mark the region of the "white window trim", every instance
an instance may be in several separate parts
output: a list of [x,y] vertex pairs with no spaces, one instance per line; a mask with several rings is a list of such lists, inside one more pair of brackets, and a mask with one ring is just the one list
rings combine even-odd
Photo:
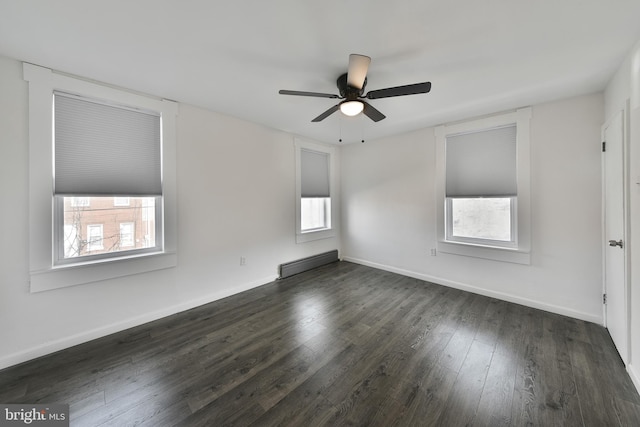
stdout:
[[[516,111],[466,122],[439,126],[435,128],[436,147],[436,224],[437,238],[436,247],[439,252],[521,264],[530,264],[531,237],[530,176],[530,130],[531,108],[527,107]],[[515,238],[518,246],[514,248],[446,240],[446,197],[445,193],[446,175],[446,137],[450,135],[466,132],[478,131],[513,124],[517,124],[517,185],[518,191],[516,212],[517,216],[517,234]]]
[[[323,239],[335,237],[336,218],[338,213],[337,209],[336,192],[337,186],[336,179],[337,164],[335,148],[325,145],[295,138],[294,142],[295,152],[296,179],[295,196],[296,230],[296,243],[303,243]],[[329,154],[329,160],[330,201],[331,206],[330,227],[327,228],[301,231],[301,150],[306,149]]]
[[[29,82],[29,200],[30,226],[29,247],[30,291],[37,292],[111,279],[151,271],[175,267],[177,263],[176,144],[176,118],[178,107],[176,102],[149,97],[61,74],[40,66],[23,63],[24,80]],[[115,104],[134,106],[160,112],[162,116],[163,154],[163,199],[164,251],[156,253],[65,265],[54,266],[53,214],[54,210],[53,183],[53,94],[55,90],[101,99]]]

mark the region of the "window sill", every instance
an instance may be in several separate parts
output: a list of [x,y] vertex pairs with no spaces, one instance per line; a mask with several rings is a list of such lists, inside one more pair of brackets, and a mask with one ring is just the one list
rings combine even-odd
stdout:
[[53,267],[48,270],[30,271],[30,292],[34,293],[100,281],[174,267],[177,265],[177,253],[160,253],[126,258],[112,259],[107,261],[83,263]]
[[436,248],[439,252],[464,256],[486,259],[490,260],[528,265],[530,264],[530,252],[513,248],[498,247],[486,246],[461,242],[443,241],[439,241]]
[[330,228],[326,229],[315,230],[304,232],[300,232],[296,234],[296,243],[303,243],[307,242],[335,237],[335,230]]

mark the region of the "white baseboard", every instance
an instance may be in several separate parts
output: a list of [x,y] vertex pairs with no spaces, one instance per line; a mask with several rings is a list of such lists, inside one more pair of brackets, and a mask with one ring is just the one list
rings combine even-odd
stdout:
[[[277,275],[267,277],[214,293],[201,298],[184,302],[122,321],[49,342],[18,352],[4,356],[0,358],[0,370],[9,367],[80,344],[156,320],[212,302],[277,280]],[[603,323],[602,317],[538,301],[520,297],[505,293],[493,291],[466,284],[369,261],[345,256],[340,259],[355,263],[454,288],[563,315],[599,324]],[[629,365],[627,369],[636,387],[640,392],[640,376],[633,366]]]
[[635,365],[629,364],[627,366],[627,371],[638,393],[640,393],[640,372],[636,371]]
[[343,260],[414,278],[421,280],[478,294],[550,312],[602,325],[603,321],[602,317],[539,301],[520,297],[506,293],[489,290],[471,285],[442,278],[386,265],[351,257],[345,256]]
[[278,277],[274,275],[231,288],[228,288],[201,298],[187,301],[152,312],[146,313],[132,318],[52,341],[18,352],[4,356],[0,358],[0,370],[9,367],[77,345],[159,319],[197,307],[274,281]]

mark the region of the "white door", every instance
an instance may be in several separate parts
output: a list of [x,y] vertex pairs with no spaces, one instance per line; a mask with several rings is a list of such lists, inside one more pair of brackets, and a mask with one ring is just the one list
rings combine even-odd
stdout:
[[605,147],[603,166],[604,206],[604,284],[606,298],[605,311],[605,318],[606,326],[613,340],[624,363],[628,363],[628,326],[627,293],[625,263],[626,242],[624,240],[625,233],[624,162],[624,129],[623,114],[620,112],[603,127]]

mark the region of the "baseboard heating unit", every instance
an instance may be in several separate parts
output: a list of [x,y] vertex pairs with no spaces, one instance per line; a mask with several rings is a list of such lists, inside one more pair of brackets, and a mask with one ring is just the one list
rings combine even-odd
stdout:
[[338,261],[338,250],[333,250],[324,253],[281,264],[279,267],[279,279],[285,278],[328,264]]

